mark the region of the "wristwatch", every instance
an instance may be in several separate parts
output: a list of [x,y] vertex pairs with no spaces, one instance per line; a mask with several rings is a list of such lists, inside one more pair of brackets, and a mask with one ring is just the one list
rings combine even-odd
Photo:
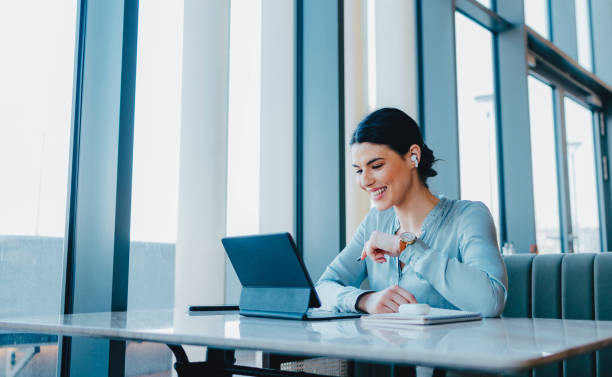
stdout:
[[417,239],[417,237],[414,233],[410,232],[404,232],[399,235],[400,239],[400,251],[404,251],[407,246],[415,243]]

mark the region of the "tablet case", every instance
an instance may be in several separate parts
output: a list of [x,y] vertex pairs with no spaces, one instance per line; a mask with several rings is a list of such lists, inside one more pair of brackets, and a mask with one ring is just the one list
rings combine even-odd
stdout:
[[317,308],[321,305],[313,284],[301,259],[298,254],[296,245],[289,233],[272,234],[222,238],[222,243],[242,285],[242,290],[240,300],[240,314],[252,316],[294,319],[304,319],[309,307]]

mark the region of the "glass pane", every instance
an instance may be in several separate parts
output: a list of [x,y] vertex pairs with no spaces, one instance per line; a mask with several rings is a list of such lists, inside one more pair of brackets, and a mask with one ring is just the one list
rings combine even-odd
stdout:
[[492,0],[476,0],[480,3],[486,7],[491,8],[491,6]]
[[[0,1],[0,43],[4,57],[0,62],[0,172],[2,182],[0,189],[0,315],[58,314],[61,308],[67,189],[68,185],[77,2],[73,0],[57,1],[35,0],[26,2],[14,1]],[[23,338],[23,344],[0,348],[0,360],[26,361],[22,369],[12,371],[22,377],[39,375],[56,376],[57,339],[49,336],[45,341],[31,343]]]
[[576,22],[577,45],[578,49],[578,62],[585,68],[592,71],[591,33],[590,24],[590,13],[589,0],[575,0]]
[[481,201],[487,205],[493,216],[496,227],[499,232],[499,217],[498,166],[496,132],[495,95],[494,91],[492,34],[487,30],[461,14],[456,12],[456,45],[457,89],[459,129],[460,175],[461,199]]
[[[129,281],[128,310],[172,308],[174,304],[174,262],[177,231],[178,184],[182,57],[183,25],[183,1],[148,0],[140,3],[139,12],[134,138]],[[163,344],[145,343],[128,343],[126,353],[126,375],[172,375],[172,354]]]
[[596,163],[594,149],[593,116],[590,110],[566,96],[564,101],[565,107],[567,154],[571,212],[574,252],[594,252],[601,251],[599,213],[597,191],[597,183],[595,169]]
[[[226,233],[228,236],[260,233],[260,172],[261,156],[260,149],[261,131],[260,124],[261,102],[261,76],[262,2],[258,0],[231,0],[230,16],[229,87],[228,118],[228,156]],[[229,267],[226,271],[230,275],[226,281],[226,304],[237,304],[240,298],[241,286],[233,268]],[[250,350],[243,350],[236,353],[237,364],[255,367],[262,355]]]
[[528,1],[524,1],[524,7],[525,23],[531,28],[545,38],[550,40],[549,11],[548,0],[530,0]]
[[[226,233],[229,236],[259,233],[260,199],[260,117],[261,101],[260,97],[261,85],[261,2],[250,0],[233,0],[231,4],[230,25],[228,131],[227,201]],[[226,303],[234,304],[239,302],[241,286],[233,268],[228,266],[225,290]],[[243,64],[246,60],[251,64]]]
[[556,158],[554,123],[553,90],[550,86],[529,75],[528,79],[530,118],[531,152],[535,219],[536,227],[536,240],[539,253],[561,252],[560,228],[557,167]]
[[230,27],[229,107],[228,124],[227,235],[234,235],[258,233],[259,229],[260,123],[261,39],[261,2],[250,0],[233,0],[231,4]]

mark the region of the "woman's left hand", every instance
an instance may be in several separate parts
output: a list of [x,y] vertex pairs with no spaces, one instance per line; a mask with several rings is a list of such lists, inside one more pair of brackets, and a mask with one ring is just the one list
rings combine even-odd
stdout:
[[393,257],[397,257],[401,254],[399,236],[377,231],[373,231],[369,239],[365,244],[361,256],[362,261],[367,256],[378,263],[383,263],[387,261],[385,254]]

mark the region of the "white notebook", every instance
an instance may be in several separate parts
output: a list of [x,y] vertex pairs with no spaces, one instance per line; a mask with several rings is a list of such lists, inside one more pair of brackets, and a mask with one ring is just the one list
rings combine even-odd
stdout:
[[361,317],[362,324],[369,324],[388,327],[401,327],[404,325],[425,325],[446,323],[478,320],[482,319],[480,313],[446,309],[431,308],[430,312],[424,315],[420,315],[399,313],[390,313],[365,315]]

